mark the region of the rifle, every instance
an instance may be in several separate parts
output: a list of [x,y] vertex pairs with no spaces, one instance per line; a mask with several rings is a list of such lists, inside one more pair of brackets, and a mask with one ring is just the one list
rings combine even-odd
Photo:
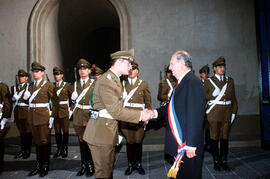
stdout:
[[79,80],[78,79],[77,72],[77,67],[74,67],[74,73],[75,81]]
[[162,81],[162,71],[160,69],[160,81]]
[[50,82],[50,80],[47,73],[46,75],[47,81]]
[[15,75],[15,84],[17,88],[18,85],[18,75]]
[[31,72],[28,72],[29,76],[28,77],[28,83],[31,84],[32,80],[32,76]]

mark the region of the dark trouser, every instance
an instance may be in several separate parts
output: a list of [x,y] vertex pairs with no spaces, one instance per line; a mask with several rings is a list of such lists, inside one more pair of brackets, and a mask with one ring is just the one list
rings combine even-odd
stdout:
[[202,176],[202,155],[197,155],[196,157],[192,158],[187,158],[186,154],[183,158],[183,162],[179,169],[178,173],[176,178],[179,179],[200,179]]

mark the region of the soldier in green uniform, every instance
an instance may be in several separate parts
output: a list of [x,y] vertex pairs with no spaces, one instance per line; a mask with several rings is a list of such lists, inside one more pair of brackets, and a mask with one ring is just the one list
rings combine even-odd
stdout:
[[[205,139],[204,150],[208,152],[211,152],[211,143],[210,134],[209,123],[205,115],[204,125]],[[209,79],[209,74],[210,70],[208,66],[209,65],[206,65],[202,67],[199,71],[200,77],[203,84],[204,84],[204,82],[208,77]]]
[[29,75],[27,72],[22,69],[21,68],[18,72],[18,78],[19,84],[15,84],[15,85],[11,87],[12,100],[15,105],[14,112],[14,122],[15,122],[20,134],[21,150],[14,158],[16,159],[19,158],[27,159],[30,155],[32,142],[32,136],[31,129],[28,118],[28,106],[27,101],[23,99],[24,93],[29,88],[29,84],[27,82]]
[[158,100],[162,103],[160,104],[163,105],[167,103],[170,99],[173,89],[176,84],[176,80],[174,76],[173,78],[172,72],[169,70],[169,66],[167,67],[165,73],[166,71],[165,79],[161,81],[160,80],[158,91],[158,97],[157,95]]
[[[152,109],[151,104],[151,94],[148,85],[148,83],[138,78],[139,74],[138,62],[132,61],[132,68],[129,73],[128,78],[122,82],[124,91],[123,94],[124,102],[123,107],[127,108],[140,110],[145,108]],[[142,143],[144,136],[144,123],[141,122],[137,124],[121,121],[120,126],[122,132],[126,139],[126,144],[128,163],[128,167],[125,172],[125,175],[130,175],[133,170],[137,170],[140,174],[144,175],[145,173],[141,163],[142,161]]]
[[6,123],[11,116],[12,110],[12,106],[11,95],[8,86],[2,82],[0,82],[0,171],[1,173],[3,168],[4,150],[5,149],[4,142],[4,137],[6,133],[5,128]]
[[132,67],[130,62],[133,61],[134,54],[134,50],[127,51],[119,51],[111,54],[112,64],[111,68],[106,72],[97,80],[94,91],[93,96],[93,110],[90,110],[91,117],[86,128],[83,139],[87,142],[91,151],[93,157],[95,168],[95,178],[112,178],[112,174],[114,163],[115,151],[115,147],[118,142],[118,120],[135,123],[139,124],[139,121],[146,121],[151,118],[151,114],[146,110],[143,111],[139,110],[124,108],[123,105],[123,90],[122,85],[120,81],[120,76],[124,75],[128,75],[129,71]]
[[74,85],[74,89],[71,98],[74,104],[73,115],[73,125],[76,133],[78,137],[80,146],[81,162],[81,169],[78,171],[77,176],[81,176],[86,173],[87,176],[92,176],[94,173],[94,167],[91,152],[87,144],[83,139],[83,135],[87,124],[89,119],[89,111],[92,107],[92,92],[94,88],[95,83],[94,80],[90,79],[89,76],[91,72],[90,65],[88,61],[84,59],[80,59],[77,63],[77,68],[80,78],[79,80],[75,81]]
[[71,85],[66,82],[63,81],[64,73],[62,69],[58,67],[54,67],[53,69],[53,73],[55,81],[54,86],[53,98],[52,102],[53,102],[52,116],[55,120],[54,121],[55,137],[57,146],[57,150],[55,154],[54,153],[54,158],[57,158],[61,156],[65,159],[68,155],[68,150],[69,128],[69,116],[70,108],[69,108],[71,100],[70,99],[72,93],[72,89]]
[[[230,128],[233,121],[237,112],[238,107],[236,98],[235,93],[234,83],[233,79],[225,75],[226,69],[226,65],[224,57],[219,57],[213,64],[214,76],[211,77],[205,80],[204,85],[205,89],[205,93],[207,104],[207,108],[206,112],[210,127],[211,146],[211,151],[213,156],[214,164],[214,169],[220,171],[221,167],[226,171],[230,169],[227,163],[228,147],[228,140]],[[220,151],[219,148],[219,140],[220,142]]]
[[54,85],[44,80],[43,77],[45,73],[45,67],[41,65],[41,64],[37,62],[33,62],[31,65],[32,76],[34,81],[30,84],[29,89],[24,92],[24,100],[28,100],[29,106],[28,118],[31,128],[32,134],[36,148],[36,167],[27,175],[32,176],[39,174],[40,177],[43,177],[47,175],[49,170],[49,165],[51,146],[50,144],[51,130],[53,124],[54,118],[50,117],[50,113],[49,103],[52,99]]

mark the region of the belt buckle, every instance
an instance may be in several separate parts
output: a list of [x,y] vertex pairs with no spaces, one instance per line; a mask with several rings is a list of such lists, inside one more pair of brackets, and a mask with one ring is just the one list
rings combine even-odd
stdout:
[[99,116],[99,111],[90,109],[89,112],[89,117],[96,120]]

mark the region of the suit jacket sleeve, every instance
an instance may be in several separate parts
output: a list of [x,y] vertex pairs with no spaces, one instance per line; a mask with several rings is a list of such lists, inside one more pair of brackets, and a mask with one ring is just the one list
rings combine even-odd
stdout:
[[198,82],[200,81],[192,81],[188,84],[187,99],[186,110],[187,110],[185,122],[186,123],[185,128],[186,126],[185,141],[187,146],[196,147],[197,147],[200,142],[200,136],[203,135],[203,124],[205,109],[205,99],[204,90],[203,86]]

